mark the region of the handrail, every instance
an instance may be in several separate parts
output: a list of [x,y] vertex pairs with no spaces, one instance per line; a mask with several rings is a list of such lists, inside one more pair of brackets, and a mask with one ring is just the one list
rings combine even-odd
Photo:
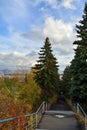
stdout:
[[[25,116],[27,119],[25,123],[23,124],[24,126],[22,127],[25,128],[26,126],[26,130],[29,130],[27,129],[32,130],[30,129],[37,127],[38,124],[41,119],[43,114],[47,108],[46,102],[44,100],[41,105],[39,107],[36,112],[30,114],[26,114]],[[0,119],[0,123],[4,123],[12,121],[16,121],[17,119],[17,123],[16,126],[10,126],[13,127],[8,129],[13,130],[15,128],[20,126],[21,125],[20,122],[21,124],[20,120],[20,116],[16,117],[14,117],[1,120]],[[25,126],[26,123],[28,125]],[[30,128],[31,126],[32,128]]]
[[[34,118],[30,120],[33,120],[29,122],[31,122],[31,124],[32,128],[35,129],[38,125],[38,124],[40,121],[44,112],[45,112],[46,109],[47,111],[47,106],[45,101],[43,101],[39,108],[38,108],[36,112],[29,114],[24,115],[29,118],[30,117]],[[30,124],[26,126],[28,126],[29,129]],[[33,122],[33,123],[32,124],[32,122]]]
[[37,114],[41,108],[46,102],[44,100],[36,112]]
[[15,120],[16,119],[18,118],[16,117],[12,117],[14,118],[9,118],[1,120],[0,119],[0,123],[2,123]]
[[39,107],[36,112],[29,114],[24,115],[27,116],[25,117],[31,116],[38,113],[41,108],[42,107],[44,103],[46,103],[44,100],[41,105]]
[[78,102],[77,105],[80,109],[85,117],[87,117],[87,115],[84,111],[82,107]]

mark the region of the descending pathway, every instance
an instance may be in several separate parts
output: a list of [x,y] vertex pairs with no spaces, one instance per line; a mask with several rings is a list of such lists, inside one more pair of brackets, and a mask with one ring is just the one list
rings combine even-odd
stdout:
[[45,113],[37,129],[35,130],[81,130],[78,124],[73,111],[72,111],[66,103],[63,96],[60,96],[57,104],[51,106],[50,110],[45,112]]

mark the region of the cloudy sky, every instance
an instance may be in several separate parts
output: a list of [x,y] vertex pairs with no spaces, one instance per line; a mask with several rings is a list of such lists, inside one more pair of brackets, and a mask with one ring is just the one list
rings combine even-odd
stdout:
[[63,71],[66,66],[70,64],[70,62],[73,58],[74,54],[73,47],[73,42],[76,38],[75,26],[82,17],[85,2],[87,2],[87,0],[0,0],[0,68],[4,67],[25,66],[31,66],[35,64],[37,59],[38,59],[38,53],[43,45],[46,37],[49,37],[52,46],[53,52],[57,59],[60,66],[59,69],[60,73]]

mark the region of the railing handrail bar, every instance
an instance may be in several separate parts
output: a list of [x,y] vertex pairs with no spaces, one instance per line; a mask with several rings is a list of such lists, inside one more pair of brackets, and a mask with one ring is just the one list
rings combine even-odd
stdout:
[[40,110],[43,105],[44,103],[45,105],[45,101],[44,100],[37,110],[36,113],[37,114]]
[[[15,120],[19,118],[20,117],[11,117],[13,118],[9,118],[1,120],[0,119],[0,123],[2,123]],[[43,101],[39,108],[38,108],[36,112],[29,114],[24,115],[27,117],[34,115],[38,113],[40,109],[43,105],[45,102],[46,101]]]
[[84,116],[87,117],[87,115],[80,104],[78,102],[77,105],[81,110]]
[[15,120],[19,118],[17,117],[12,117],[14,118],[9,118],[0,120],[0,123],[2,123]]
[[36,112],[29,114],[24,115],[27,117],[37,114],[45,102],[44,100],[41,105],[39,107]]
[[24,116],[28,117],[36,114],[36,112],[34,112],[30,114],[27,114]]

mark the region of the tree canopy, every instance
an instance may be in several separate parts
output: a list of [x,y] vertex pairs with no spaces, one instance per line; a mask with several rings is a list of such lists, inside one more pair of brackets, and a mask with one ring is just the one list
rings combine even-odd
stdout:
[[77,48],[75,50],[75,54],[74,58],[71,63],[72,80],[72,88],[71,90],[72,100],[78,102],[86,102],[87,96],[87,2],[85,5],[84,11],[84,15],[82,16],[82,20],[79,21],[79,25],[76,25],[77,36],[77,40],[72,44],[76,44],[77,46]]

